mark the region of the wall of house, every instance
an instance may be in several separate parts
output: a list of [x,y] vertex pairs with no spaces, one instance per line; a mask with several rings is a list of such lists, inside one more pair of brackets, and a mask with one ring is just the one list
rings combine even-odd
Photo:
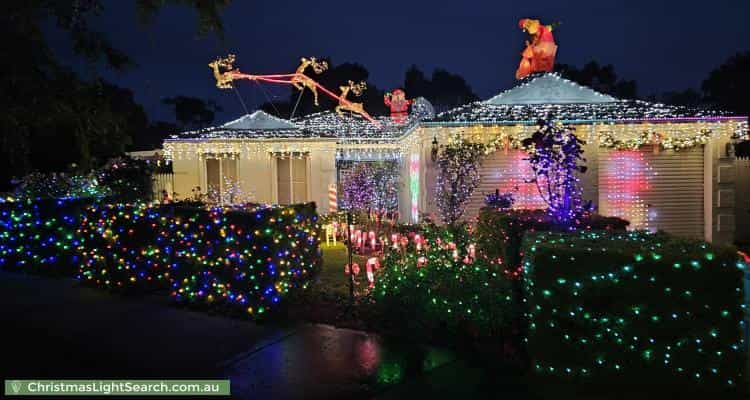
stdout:
[[[732,243],[735,238],[737,220],[735,207],[736,203],[735,193],[736,179],[736,161],[728,146],[731,140],[728,134],[714,138],[705,148],[705,183],[710,192],[706,194],[706,202],[710,201],[710,219],[706,219],[706,240],[718,243]],[[709,211],[708,205],[705,211]],[[748,221],[741,221],[742,224]]]
[[735,219],[736,223],[735,230],[735,238],[738,243],[745,244],[750,244],[750,159],[735,159]]
[[336,145],[334,141],[327,140],[319,141],[215,141],[172,142],[173,152],[173,165],[175,190],[178,199],[190,197],[192,188],[199,186],[206,192],[205,161],[198,155],[212,153],[231,153],[238,154],[237,159],[238,180],[242,192],[256,202],[273,204],[277,202],[277,178],[276,163],[272,154],[308,153],[307,164],[307,198],[317,203],[319,212],[324,214],[328,212],[328,185],[336,182],[336,172],[335,163]]
[[[703,232],[698,228],[694,235],[718,243],[729,243],[734,240],[736,228],[736,197],[735,188],[738,162],[726,154],[726,147],[734,127],[731,122],[710,126],[717,131],[709,144],[682,154],[664,151],[657,153],[645,147],[640,151],[648,151],[645,158],[646,177],[650,182],[659,184],[672,173],[668,184],[680,189],[680,178],[681,160],[694,153],[704,158],[702,162],[698,160],[697,172],[686,173],[684,186],[691,186],[689,197],[699,196],[698,203],[684,201],[678,196],[671,196],[669,188],[661,187],[644,197],[661,203],[662,209],[669,208],[672,215],[663,218],[673,218],[668,221],[658,221],[659,215],[654,216],[654,229],[685,225],[678,214],[685,212],[702,220]],[[423,180],[420,184],[422,194],[421,211],[428,214],[439,215],[434,196],[437,185],[437,166],[430,161],[433,136],[441,144],[445,144],[451,136],[459,134],[471,141],[485,141],[507,129],[515,130],[519,134],[525,134],[534,127],[508,126],[466,127],[442,127],[429,126],[420,128],[414,133],[419,135],[423,168]],[[596,206],[603,205],[602,213],[607,214],[612,206],[600,197],[609,195],[601,192],[601,186],[607,172],[601,170],[600,159],[603,155],[609,155],[612,150],[599,148],[598,137],[599,132],[610,129],[620,138],[647,129],[659,130],[659,125],[640,126],[632,124],[610,125],[574,125],[579,138],[585,140],[584,155],[588,171],[580,176],[584,200],[592,200]],[[678,127],[687,135],[694,135],[707,127],[707,123],[684,123]],[[502,157],[513,157],[512,150],[491,155],[492,161],[485,168],[507,164]],[[473,202],[479,204],[486,193],[479,191],[474,194]],[[702,184],[692,185],[692,180],[702,180]],[[659,171],[660,165],[670,170]],[[657,168],[649,166],[649,160]],[[750,193],[741,198],[750,198]],[[490,171],[483,171],[484,176]],[[699,207],[694,209],[694,203]],[[679,211],[684,206],[685,210]]]
[[196,156],[177,159],[172,160],[173,167],[174,187],[175,199],[185,199],[191,197],[191,191],[197,186],[201,186],[201,179],[200,162]]

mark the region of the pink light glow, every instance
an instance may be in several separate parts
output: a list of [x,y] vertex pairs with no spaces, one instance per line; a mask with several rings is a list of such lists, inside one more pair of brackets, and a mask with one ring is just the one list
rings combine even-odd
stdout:
[[536,184],[529,181],[535,176],[526,159],[527,155],[524,151],[509,151],[507,156],[510,160],[508,170],[501,171],[501,183],[498,187],[500,193],[513,193],[514,203],[512,209],[545,209],[547,205],[539,194]]
[[600,174],[601,178],[601,190],[605,196],[601,204],[602,212],[612,216],[617,216],[630,221],[629,229],[648,229],[650,217],[645,203],[643,199],[645,192],[649,190],[647,163],[642,152],[625,150],[623,151],[612,151]]

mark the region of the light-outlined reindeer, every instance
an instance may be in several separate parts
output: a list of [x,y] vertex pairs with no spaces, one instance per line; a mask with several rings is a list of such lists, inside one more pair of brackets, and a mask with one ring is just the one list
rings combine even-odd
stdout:
[[235,72],[233,64],[234,64],[236,58],[234,54],[230,54],[225,58],[218,58],[207,65],[213,70],[213,74],[216,80],[216,86],[221,89],[227,89],[232,88],[233,72]]
[[328,69],[328,64],[325,60],[318,62],[315,57],[306,58],[305,56],[300,59],[300,64],[291,80],[291,83],[297,90],[302,91],[306,88],[310,89],[314,96],[314,101],[315,107],[319,105],[318,100],[317,83],[312,79],[304,74],[305,70],[310,66],[316,74],[320,74]]
[[342,111],[347,110],[354,113],[359,114],[364,116],[366,114],[363,108],[363,103],[355,103],[348,100],[347,97],[350,92],[356,96],[362,96],[363,91],[367,89],[366,81],[360,81],[359,83],[355,83],[349,79],[348,86],[340,86],[339,88],[341,92],[339,99],[339,103],[334,110],[341,116],[344,116]]

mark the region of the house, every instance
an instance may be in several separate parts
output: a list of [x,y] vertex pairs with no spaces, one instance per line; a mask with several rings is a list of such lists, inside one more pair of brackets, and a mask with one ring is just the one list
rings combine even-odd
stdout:
[[750,240],[745,222],[750,220],[750,209],[744,201],[750,196],[749,183],[737,181],[738,161],[733,157],[732,140],[748,134],[748,122],[745,116],[632,100],[618,100],[550,73],[530,75],[518,85],[487,100],[475,102],[435,115],[429,102],[418,98],[405,121],[396,122],[387,117],[379,117],[378,127],[358,117],[340,117],[329,110],[293,120],[280,119],[259,111],[217,127],[175,135],[164,142],[164,154],[173,161],[174,189],[178,196],[187,197],[198,187],[207,188],[221,200],[228,196],[270,203],[316,202],[321,212],[328,212],[329,187],[338,183],[342,169],[356,162],[390,161],[400,176],[399,210],[402,221],[418,221],[420,215],[438,213],[434,199],[438,172],[432,156],[434,147],[458,135],[470,141],[503,143],[497,151],[486,157],[481,166],[481,182],[466,206],[465,216],[472,217],[483,204],[484,195],[493,191],[513,192],[517,208],[544,207],[535,184],[528,182],[531,171],[517,142],[535,132],[538,119],[555,119],[575,128],[577,136],[586,141],[585,154],[589,170],[580,176],[584,198],[592,200],[601,214],[619,216],[630,220],[632,228],[667,231],[717,242],[731,242],[736,238]]

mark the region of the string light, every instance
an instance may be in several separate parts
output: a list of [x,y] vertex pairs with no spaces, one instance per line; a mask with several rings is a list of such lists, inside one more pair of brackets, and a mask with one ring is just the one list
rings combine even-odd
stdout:
[[[742,380],[744,365],[744,340],[742,336],[744,310],[741,285],[744,266],[732,248],[711,245],[704,242],[642,232],[611,234],[590,231],[573,234],[541,233],[527,239],[524,244],[524,278],[529,324],[528,346],[534,368],[539,373],[587,379],[610,377],[642,379],[645,372],[660,379],[683,379],[732,387]],[[721,290],[704,290],[707,281],[714,288],[726,288]]]
[[178,301],[223,304],[240,308],[250,314],[262,314],[274,307],[291,289],[306,287],[312,274],[320,265],[317,217],[313,206],[260,206],[253,208],[216,208],[210,209],[117,204],[88,208],[77,235],[85,239],[78,249],[82,258],[77,279],[99,286],[122,289],[144,289],[169,288],[172,297]]

